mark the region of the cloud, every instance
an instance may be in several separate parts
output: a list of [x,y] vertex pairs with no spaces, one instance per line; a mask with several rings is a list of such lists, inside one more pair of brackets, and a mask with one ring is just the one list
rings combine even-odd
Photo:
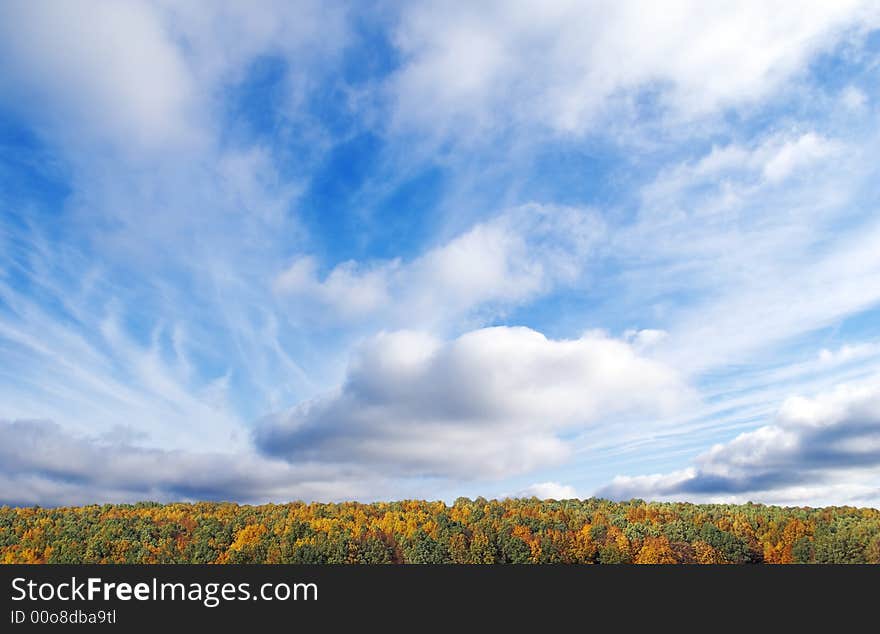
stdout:
[[[13,134],[3,153],[0,200],[0,413],[4,419],[50,419],[60,426],[40,436],[61,438],[83,456],[68,479],[45,475],[36,461],[4,476],[3,491],[28,491],[29,500],[99,499],[186,498],[202,467],[236,498],[373,494],[349,482],[393,475],[398,497],[412,474],[460,479],[513,474],[581,455],[593,478],[606,480],[608,454],[638,446],[638,458],[711,444],[719,434],[749,428],[787,394],[862,377],[877,362],[875,349],[844,344],[851,330],[813,334],[880,303],[873,84],[869,82],[873,51],[859,37],[878,22],[863,2],[737,5],[549,2],[538,11],[524,2],[399,5],[377,13],[312,1],[192,4],[160,0],[62,5],[9,1],[0,7],[0,103]],[[686,392],[676,371],[704,389],[705,406],[665,420],[665,396]],[[157,462],[157,485],[100,471],[103,451],[121,465]],[[347,199],[332,211],[303,196],[313,178]],[[361,226],[370,237],[348,262],[350,241],[330,234],[340,226]],[[371,170],[351,169],[350,142],[367,133]],[[573,338],[590,323],[624,333],[620,341],[595,333],[572,339],[542,339],[537,330]],[[301,403],[258,424],[259,453],[252,447],[248,420]],[[647,130],[638,135],[647,151],[632,152],[616,130]],[[828,476],[821,489],[847,499],[858,492]],[[815,490],[806,482],[766,491],[768,497]],[[474,330],[498,322],[528,325],[536,330]],[[409,187],[436,172],[436,188]],[[693,477],[682,471],[665,485]]]
[[832,143],[818,135],[811,133],[805,133],[793,141],[787,142],[777,149],[775,153],[765,161],[762,170],[764,178],[769,182],[774,183],[782,181],[800,167],[809,165],[833,155],[840,149]]
[[153,4],[171,34],[180,40],[194,74],[207,84],[236,84],[246,76],[249,62],[262,56],[277,56],[291,62],[291,80],[288,105],[296,105],[303,97],[296,92],[311,84],[304,70],[314,70],[314,66],[332,67],[351,39],[346,11],[337,4],[310,0],[287,2],[280,0],[259,0],[246,4],[228,0],[220,0],[205,6],[168,0],[159,0]]
[[292,465],[250,453],[220,453],[189,451],[171,451],[139,447],[124,440],[96,439],[69,433],[54,423],[45,421],[0,421],[0,504],[49,506],[154,500],[163,501],[233,500],[243,502],[346,499],[376,494],[381,484],[366,473],[354,474],[322,465]]
[[302,91],[309,83],[309,71],[319,71],[317,60],[330,67],[348,41],[343,12],[316,2],[260,2],[246,6],[231,1],[200,6],[169,2],[88,0],[77,4],[13,0],[0,6],[0,72],[5,80],[0,101],[37,119],[53,138],[80,148],[109,147],[129,158],[164,150],[204,149],[211,146],[219,115],[216,100],[224,88],[240,82],[252,60],[271,54],[292,61],[285,80],[288,87],[290,109],[303,99]]
[[339,10],[322,10],[313,2],[244,5],[223,1],[200,7],[164,2],[89,2],[60,5],[39,1],[3,3],[0,13],[0,108],[11,111],[10,130],[28,141],[7,147],[0,165],[28,183],[20,201],[2,192],[0,219],[0,340],[4,356],[0,396],[3,418],[48,418],[70,430],[103,432],[124,421],[148,435],[152,444],[167,448],[229,449],[243,433],[246,421],[294,401],[309,391],[320,363],[313,364],[309,377],[293,358],[291,341],[300,335],[285,328],[265,279],[283,264],[303,236],[292,208],[303,183],[285,174],[271,141],[237,133],[239,103],[252,61],[268,54],[288,57],[282,82],[307,82],[326,70],[313,62],[318,57],[330,67],[347,42]]
[[566,485],[551,481],[532,484],[521,491],[517,493],[517,497],[536,497],[540,499],[553,499],[558,500],[573,499],[578,497],[576,490],[572,486]]
[[303,314],[312,310],[325,322],[343,322],[381,316],[388,323],[409,327],[430,324],[441,324],[484,307],[491,312],[530,301],[555,289],[578,281],[597,244],[604,234],[604,224],[591,210],[545,205],[531,204],[506,211],[491,219],[474,225],[464,233],[408,262],[396,259],[363,264],[352,261],[339,264],[321,279],[316,260],[308,256],[297,259],[275,279],[273,288]]
[[697,457],[693,467],[673,473],[632,477],[619,476],[596,494],[620,500],[635,497],[655,499],[687,499],[697,501],[746,501],[797,503],[807,499],[812,506],[827,501],[834,503],[858,503],[867,500],[880,501],[880,385],[871,383],[860,385],[843,385],[813,398],[791,397],[784,402],[777,414],[774,423],[740,435],[728,443],[715,445],[707,452]]
[[[351,364],[345,384],[333,393],[260,421],[253,433],[254,446],[210,451],[193,442],[174,449],[154,446],[141,427],[114,427],[97,437],[41,420],[0,421],[0,503],[55,505],[153,500],[231,499],[246,502],[323,499],[374,498],[409,477],[434,477],[460,481],[522,473],[566,459],[570,453],[565,435],[612,417],[622,421],[663,414],[681,407],[690,394],[672,370],[639,355],[628,343],[593,332],[575,340],[553,341],[530,329],[499,327],[470,332],[449,343],[412,331],[381,334],[365,342]],[[176,392],[161,373],[147,366],[143,376],[152,390]],[[549,488],[546,484],[528,489],[530,494],[569,497],[574,493],[565,487]]]
[[872,357],[880,354],[880,344],[872,342],[870,343],[846,344],[840,347],[836,350],[832,350],[825,348],[821,349],[818,356],[819,360],[822,364],[845,364],[854,361]]
[[668,335],[667,331],[656,329],[643,329],[639,330],[631,329],[624,332],[623,338],[630,343],[638,351],[648,350],[655,347],[660,343],[667,339]]
[[55,130],[63,136],[74,134],[110,139],[141,147],[156,147],[190,137],[191,110],[197,92],[190,71],[153,7],[145,2],[96,1],[84,3],[14,2],[3,3],[0,16],[0,70],[6,83],[5,96],[43,111]]
[[360,318],[375,312],[388,305],[390,301],[390,280],[400,268],[400,260],[394,260],[364,267],[353,261],[344,262],[333,268],[322,280],[319,275],[316,257],[306,255],[298,258],[286,269],[276,277],[273,287],[278,294],[290,297],[297,302],[306,301],[323,310],[321,317],[344,321]]
[[[180,449],[191,447],[218,450],[241,446],[242,421],[228,401],[230,376],[228,358],[206,370],[203,335],[190,316],[200,311],[193,306],[200,301],[190,292],[182,302],[169,288],[137,288],[139,308],[151,314],[140,329],[132,327],[133,313],[130,291],[77,249],[61,248],[34,235],[17,236],[0,256],[2,270],[26,272],[30,285],[28,289],[0,276],[0,333],[5,361],[0,371],[0,400],[3,404],[2,418],[37,418],[54,420],[68,430],[103,434],[123,424],[143,433],[151,446]],[[248,332],[242,327],[238,336],[242,341]],[[214,347],[222,339],[215,334]],[[249,351],[259,359],[256,348]],[[203,325],[213,323],[204,317]]]
[[260,421],[253,437],[260,452],[292,462],[315,460],[369,465],[389,476],[433,476],[460,479],[508,476],[565,460],[570,451],[563,436],[611,418],[622,421],[663,415],[681,406],[688,399],[688,390],[671,369],[637,354],[629,344],[594,332],[573,340],[551,340],[528,328],[497,327],[471,331],[448,343],[419,332],[405,331],[381,334],[364,343],[350,365],[345,382],[337,391]]
[[844,144],[814,131],[801,132],[775,132],[761,138],[749,145],[734,143],[716,146],[700,158],[662,171],[653,182],[642,190],[643,204],[648,207],[673,205],[686,195],[703,191],[721,189],[715,197],[700,201],[700,213],[704,215],[710,210],[715,211],[729,208],[768,186],[776,185],[800,172],[809,174],[809,168],[819,166],[822,160],[842,154],[846,148]]
[[875,216],[872,183],[876,180],[872,161],[867,160],[875,141],[873,131],[858,139],[851,131],[839,135],[817,129],[768,129],[745,140],[718,144],[692,158],[663,168],[639,193],[638,212],[634,222],[609,228],[609,245],[602,251],[612,262],[603,269],[613,271],[621,293],[609,299],[618,310],[624,299],[656,318],[655,324],[669,333],[657,346],[658,355],[672,365],[689,372],[749,360],[774,350],[777,345],[834,323],[843,317],[864,311],[880,301],[876,278],[880,260],[873,245],[880,229]]
[[783,3],[749,2],[711,5],[689,1],[655,4],[641,2],[587,3],[564,0],[535,4],[527,2],[461,3],[453,10],[444,2],[419,3],[404,10],[394,39],[404,61],[391,83],[398,125],[467,136],[475,131],[512,126],[541,126],[560,133],[582,133],[613,113],[616,118],[639,111],[639,97],[651,96],[677,116],[695,117],[725,108],[750,104],[768,96],[799,72],[813,55],[831,48],[846,34],[862,34],[878,23],[878,12],[868,1],[806,2],[794,7]]
[[843,90],[840,96],[840,101],[843,106],[849,110],[858,111],[864,110],[869,100],[866,94],[857,87],[850,85]]

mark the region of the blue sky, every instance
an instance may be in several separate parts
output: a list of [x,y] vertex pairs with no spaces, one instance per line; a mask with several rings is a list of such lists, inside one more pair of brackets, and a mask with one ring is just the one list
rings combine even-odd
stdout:
[[762,3],[526,2],[444,3],[175,3],[157,2],[5,2],[0,13],[0,503],[47,505],[142,500],[230,499],[242,502],[523,495],[669,499],[797,504],[880,505],[880,235],[878,159],[880,12],[869,2]]

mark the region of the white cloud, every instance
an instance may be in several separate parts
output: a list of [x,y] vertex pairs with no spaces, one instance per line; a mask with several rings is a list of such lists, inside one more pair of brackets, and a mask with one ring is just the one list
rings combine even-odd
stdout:
[[591,210],[532,204],[507,211],[487,221],[477,224],[464,233],[407,263],[397,259],[364,264],[351,261],[337,265],[322,280],[318,274],[316,261],[309,256],[298,259],[275,278],[274,287],[278,293],[289,298],[294,309],[304,313],[316,312],[320,319],[331,322],[382,316],[387,323],[409,327],[442,324],[484,307],[491,312],[532,300],[557,288],[578,281],[596,245],[604,234],[604,225]]
[[361,267],[354,261],[348,261],[334,267],[323,280],[319,279],[318,264],[314,256],[302,256],[297,259],[286,269],[276,277],[273,287],[277,293],[291,297],[295,300],[304,300],[314,302],[317,306],[327,308],[327,313],[322,317],[343,321],[359,318],[381,309],[390,303],[389,288],[390,279],[400,268],[399,260],[382,263],[369,268]]
[[571,486],[550,481],[546,482],[536,483],[529,486],[517,493],[517,497],[536,497],[540,499],[553,499],[558,500],[573,499],[578,497],[576,490]]
[[880,344],[874,343],[860,343],[856,344],[846,344],[835,350],[824,348],[820,351],[818,357],[821,363],[825,365],[832,365],[843,364],[875,356],[880,354]]
[[346,380],[336,392],[263,420],[256,429],[255,442],[262,452],[295,462],[313,460],[370,465],[386,474],[448,477],[458,479],[507,476],[565,460],[570,450],[561,436],[612,418],[617,422],[669,414],[688,400],[690,392],[671,369],[639,355],[628,343],[591,332],[576,340],[551,340],[528,328],[495,327],[473,331],[447,343],[425,334],[406,331],[379,335],[364,344],[350,366]]
[[799,172],[808,173],[810,168],[820,166],[820,161],[842,154],[846,148],[842,142],[828,138],[814,131],[801,132],[779,132],[770,134],[749,145],[734,143],[716,146],[698,160],[681,164],[663,171],[642,191],[643,203],[648,207],[678,204],[683,195],[706,187],[717,192],[713,198],[699,200],[699,209],[692,210],[695,214],[704,215],[708,212],[727,209],[744,201],[768,185],[776,185]]
[[754,354],[771,352],[773,346],[875,305],[880,299],[880,287],[874,282],[880,263],[875,245],[880,227],[876,222],[870,191],[875,176],[869,148],[875,143],[873,132],[861,139],[841,138],[814,130],[770,130],[751,140],[715,146],[700,157],[662,170],[642,191],[637,221],[609,232],[610,246],[602,252],[612,254],[623,293],[631,292],[633,302],[652,307],[668,337],[657,345],[658,354],[673,366],[694,371],[754,359]]
[[583,132],[612,110],[618,118],[630,108],[639,92],[653,93],[677,115],[696,116],[731,106],[751,103],[768,96],[796,74],[813,55],[834,45],[848,31],[863,33],[878,22],[878,11],[871,3],[860,1],[783,3],[747,2],[707,4],[688,0],[661,3],[629,2],[579,2],[562,0],[537,4],[526,2],[461,3],[452,8],[445,2],[418,3],[404,9],[395,39],[405,62],[392,83],[399,125],[471,135],[475,130],[533,123],[560,132]]
[[207,4],[141,1],[86,0],[75,3],[12,0],[0,6],[0,71],[5,79],[2,97],[7,106],[24,109],[30,117],[36,116],[52,138],[90,151],[110,147],[130,159],[151,151],[211,148],[217,117],[217,99],[224,88],[242,80],[251,62],[262,55],[275,55],[290,62],[285,79],[290,111],[301,101],[312,74],[331,66],[348,41],[343,12],[309,0],[295,3],[264,1],[255,3],[217,2]]
[[[308,377],[290,351],[290,340],[299,335],[286,329],[264,280],[303,237],[291,208],[302,183],[282,176],[272,148],[251,137],[233,139],[225,118],[232,103],[230,89],[248,77],[252,61],[264,55],[280,55],[284,72],[280,89],[289,91],[279,109],[296,106],[307,84],[334,64],[347,43],[342,11],[321,8],[318,2],[192,5],[179,3],[91,1],[59,4],[39,1],[3,3],[0,7],[0,107],[21,115],[21,129],[36,133],[41,158],[28,157],[34,170],[67,190],[59,201],[33,190],[27,202],[41,213],[14,208],[19,203],[4,198],[0,234],[0,341],[4,354],[0,392],[4,418],[52,419],[66,432],[106,434],[123,424],[151,448],[238,451],[247,435],[245,422],[310,394],[322,361],[312,363]],[[10,283],[7,271],[17,271],[27,284]]]
[[345,11],[330,3],[311,0],[288,2],[281,0],[255,0],[246,4],[230,0],[219,0],[206,5],[176,2],[172,0],[157,0],[154,4],[171,34],[181,40],[181,48],[187,52],[188,61],[197,76],[208,85],[236,83],[246,76],[248,63],[262,55],[276,55],[290,62],[294,75],[290,99],[293,105],[302,97],[295,92],[309,81],[301,72],[313,64],[332,65],[348,43],[349,34]]
[[779,147],[773,155],[767,158],[763,166],[763,176],[768,182],[775,183],[782,181],[800,167],[809,165],[832,155],[838,149],[834,144],[814,133],[805,133],[793,141],[788,142]]
[[109,433],[123,425],[143,436],[147,446],[179,449],[196,446],[206,451],[242,446],[241,422],[224,404],[223,382],[209,381],[205,384],[186,374],[187,355],[185,342],[178,341],[180,355],[173,358],[168,354],[168,333],[161,327],[154,330],[147,346],[133,340],[113,314],[107,314],[100,323],[90,323],[88,329],[75,322],[65,324],[11,293],[0,283],[0,299],[12,302],[21,318],[17,320],[0,313],[0,338],[4,343],[7,362],[15,371],[4,370],[0,390],[4,417],[25,418],[52,418],[62,423],[66,430],[95,433]]
[[[779,400],[753,391],[746,369],[780,361],[776,344],[828,325],[880,302],[880,260],[874,208],[855,198],[863,182],[875,182],[874,131],[833,129],[837,117],[783,126],[749,139],[735,123],[720,136],[736,139],[676,168],[662,171],[633,218],[629,209],[589,210],[549,205],[513,208],[411,258],[340,263],[302,256],[279,275],[291,253],[309,253],[294,207],[313,165],[299,156],[279,166],[272,142],[307,144],[316,155],[340,139],[311,119],[303,100],[314,93],[359,99],[353,128],[373,128],[376,84],[345,86],[337,62],[348,41],[345,13],[314,2],[183,4],[163,1],[68,5],[8,2],[0,8],[0,105],[28,111],[21,121],[63,152],[46,154],[69,169],[71,191],[38,237],[16,220],[0,227],[0,341],[4,351],[0,390],[4,417],[52,418],[62,430],[116,437],[121,419],[145,451],[193,450],[241,455],[245,421],[319,393],[338,381],[351,338],[377,329],[409,327],[453,337],[557,291],[604,292],[622,303],[564,315],[563,332],[581,319],[659,322],[659,327],[626,333],[622,342],[593,333],[573,342],[545,340],[527,360],[533,336],[505,332],[496,348],[485,330],[448,342],[418,333],[385,335],[368,343],[337,393],[301,405],[278,422],[279,438],[301,443],[284,454],[293,459],[320,452],[355,469],[464,477],[517,473],[567,458],[584,426],[613,445],[626,436],[647,447],[663,405],[660,375],[735,367],[731,400],[712,401],[713,413],[733,406],[764,407]],[[853,39],[875,21],[854,2],[789,5],[619,4],[550,2],[539,9],[516,3],[403,6],[395,35],[403,65],[387,84],[400,128],[484,140],[477,132],[493,130],[545,141],[531,126],[575,135],[653,118],[655,102],[665,116],[690,119],[769,98],[806,69],[816,54]],[[221,125],[253,62],[265,55],[283,58],[278,116],[309,121],[264,146]],[[443,210],[466,214],[476,208],[461,180],[485,181],[479,151],[444,192]],[[550,353],[569,347],[573,357],[603,368],[620,359],[633,373],[629,384],[612,371],[611,386]],[[846,345],[810,361],[817,369],[874,359],[870,350]],[[596,423],[639,413],[653,420],[619,434]],[[850,85],[830,105],[864,111],[866,94]],[[740,411],[692,423],[713,434],[724,425],[744,425]],[[842,440],[845,451],[871,453],[873,439]],[[766,492],[767,499],[813,490],[804,484]],[[460,405],[463,418],[439,416],[437,403]],[[343,325],[330,340],[315,335],[315,325]],[[642,362],[664,371],[641,387]],[[506,165],[486,170],[518,183],[523,179]],[[261,481],[241,497],[258,490],[303,491]],[[8,475],[3,490],[25,489],[25,479]],[[110,147],[137,155],[142,161],[120,161]],[[388,152],[412,157],[391,135]],[[284,467],[278,479],[309,477]],[[572,375],[551,385],[555,367]],[[176,484],[167,483],[158,494],[173,498]],[[412,395],[388,389],[398,383],[415,389]],[[133,490],[106,495],[129,500]]]
[[877,277],[880,270],[880,252],[875,248],[880,235],[880,226],[869,222],[857,232],[839,234],[833,239],[833,248],[817,252],[802,241],[804,237],[795,226],[790,228],[790,241],[776,246],[789,251],[755,254],[753,259],[747,259],[763,237],[755,234],[755,243],[748,245],[740,238],[744,250],[738,255],[749,266],[725,272],[715,271],[718,280],[734,273],[712,300],[690,310],[671,330],[670,340],[680,344],[676,351],[669,350],[668,362],[693,363],[693,368],[708,362],[717,364],[739,359],[813,330],[829,326],[846,317],[870,309],[880,301],[880,284]]
[[797,396],[787,399],[779,409],[774,423],[740,435],[727,443],[714,445],[710,450],[696,458],[694,467],[672,473],[632,477],[619,476],[597,494],[618,499],[637,497],[656,499],[686,499],[696,501],[742,502],[747,500],[796,504],[807,500],[811,504],[880,502],[880,388],[876,382],[854,385],[842,385],[831,391],[809,398]]
[[84,135],[141,147],[157,147],[191,137],[191,110],[196,91],[189,69],[152,6],[144,2],[119,2],[95,0],[86,3],[6,2],[0,11],[0,64],[9,97],[28,108],[43,109],[59,136]]
[[668,335],[667,331],[656,329],[643,329],[639,330],[631,329],[624,332],[624,339],[632,344],[633,348],[639,351],[647,350],[656,346],[661,342],[667,339]]
[[847,86],[840,95],[841,102],[847,109],[855,111],[860,111],[864,109],[868,101],[867,95],[857,87],[853,86]]

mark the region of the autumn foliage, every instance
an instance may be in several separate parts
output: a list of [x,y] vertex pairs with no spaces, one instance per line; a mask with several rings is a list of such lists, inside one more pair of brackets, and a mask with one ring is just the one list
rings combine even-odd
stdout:
[[601,499],[550,501],[532,499],[478,500],[459,499],[451,507],[441,502],[412,501],[366,504],[357,503],[244,506],[227,503],[105,505],[64,508],[0,508],[0,563],[459,563],[464,564],[519,563],[609,564],[880,563],[880,510],[840,507],[820,509],[775,507],[760,505],[700,505],[633,501],[616,503]]

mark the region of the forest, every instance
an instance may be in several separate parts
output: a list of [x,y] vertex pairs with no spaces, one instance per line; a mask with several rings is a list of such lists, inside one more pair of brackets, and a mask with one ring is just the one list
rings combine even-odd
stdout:
[[227,503],[146,503],[54,508],[0,506],[0,563],[301,563],[344,564],[423,563],[490,564],[494,563],[575,564],[701,564],[880,563],[880,509],[845,507],[813,508],[777,507],[750,503],[742,505],[699,505],[684,503],[654,503],[637,500],[617,503],[601,499],[571,500],[506,499],[494,500],[458,498],[452,506],[437,501],[407,501],[371,503],[297,503],[250,506]]

